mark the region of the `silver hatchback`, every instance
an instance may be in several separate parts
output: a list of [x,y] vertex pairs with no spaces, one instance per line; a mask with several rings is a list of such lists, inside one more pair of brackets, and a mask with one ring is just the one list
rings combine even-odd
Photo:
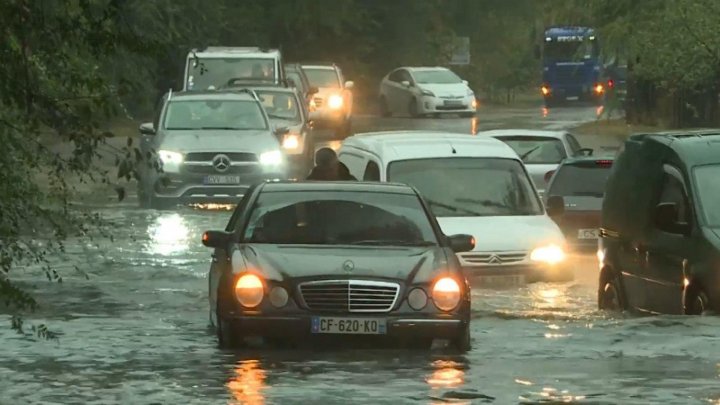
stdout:
[[180,204],[212,203],[235,204],[253,184],[268,180],[283,179],[287,178],[287,167],[279,140],[259,100],[253,92],[230,92],[193,92],[167,93],[163,100],[162,107],[155,118],[154,122],[141,125],[141,150],[144,162],[139,170],[138,196],[141,207],[166,208]]

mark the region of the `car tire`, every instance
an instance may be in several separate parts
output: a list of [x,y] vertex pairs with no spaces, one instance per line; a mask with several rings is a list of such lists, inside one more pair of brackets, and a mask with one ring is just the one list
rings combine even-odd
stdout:
[[385,96],[381,96],[380,99],[379,103],[380,107],[380,113],[382,117],[390,117],[392,116],[392,112],[390,110],[386,99]]
[[218,341],[218,346],[223,349],[236,349],[244,346],[244,337],[235,325],[223,319],[220,310],[220,303],[218,302],[217,310],[216,314],[217,324],[215,329]]
[[470,327],[469,322],[464,326],[463,326],[457,337],[452,340],[450,345],[453,349],[458,351],[464,353],[471,350],[471,340]]
[[417,99],[413,97],[410,101],[408,105],[408,112],[409,116],[413,118],[417,118],[419,115],[417,101]]
[[598,307],[600,310],[611,311],[623,311],[627,309],[626,299],[619,275],[614,275],[608,276],[602,274],[598,289]]
[[710,302],[708,297],[704,290],[697,283],[690,283],[685,289],[683,295],[683,312],[687,315],[702,315],[711,309]]

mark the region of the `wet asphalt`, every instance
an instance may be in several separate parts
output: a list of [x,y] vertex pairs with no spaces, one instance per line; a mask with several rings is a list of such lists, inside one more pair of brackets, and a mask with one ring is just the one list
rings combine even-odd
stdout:
[[[133,198],[91,207],[111,222],[115,240],[69,241],[66,254],[55,261],[65,280],[62,284],[45,282],[40,269],[25,269],[23,284],[38,296],[41,308],[26,318],[28,323],[44,323],[60,334],[58,341],[34,341],[15,334],[8,328],[0,329],[0,404],[53,403],[193,404],[228,403],[258,404],[411,403],[551,403],[556,402],[639,404],[697,404],[720,403],[720,319],[712,317],[637,316],[605,314],[596,310],[597,264],[593,256],[573,258],[576,280],[561,284],[535,284],[504,289],[473,289],[472,350],[463,356],[438,351],[378,350],[288,350],[256,349],[236,352],[219,350],[213,331],[208,326],[207,277],[211,253],[198,242],[202,230],[225,227],[230,212],[182,209],[162,212],[138,209]],[[400,129],[434,129],[460,132],[509,127],[564,129],[596,118],[595,107],[568,108],[546,111],[539,107],[506,108],[486,107],[473,120],[455,118],[427,119],[356,117],[354,127],[357,132]],[[617,140],[599,136],[579,137],[585,148],[617,147]],[[72,270],[75,265],[89,274],[89,280]],[[10,316],[0,315],[8,326]]]

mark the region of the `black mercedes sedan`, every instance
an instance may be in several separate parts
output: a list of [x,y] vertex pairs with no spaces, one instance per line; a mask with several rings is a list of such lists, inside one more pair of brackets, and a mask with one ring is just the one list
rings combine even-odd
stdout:
[[460,351],[470,350],[470,289],[454,253],[472,250],[475,241],[468,235],[445,236],[417,191],[407,185],[354,182],[268,182],[255,185],[238,205],[224,231],[208,231],[203,234],[203,244],[215,249],[209,276],[210,317],[221,347],[240,347],[250,338],[261,338],[265,341],[302,342],[333,340],[371,340],[403,342],[413,346],[441,341]]

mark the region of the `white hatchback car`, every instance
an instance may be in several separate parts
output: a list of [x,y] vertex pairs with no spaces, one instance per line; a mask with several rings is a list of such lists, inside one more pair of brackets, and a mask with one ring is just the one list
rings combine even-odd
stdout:
[[408,114],[413,117],[432,115],[436,116],[445,113],[458,114],[462,116],[471,117],[475,115],[477,108],[477,101],[473,91],[469,87],[467,82],[448,69],[441,67],[401,67],[391,72],[382,79],[379,90],[380,98],[380,111],[383,116],[390,116],[397,113]]
[[360,134],[346,138],[338,152],[338,157],[356,178],[366,181],[384,181],[410,184],[423,195],[446,235],[461,233],[473,235],[476,241],[475,250],[457,255],[470,280],[480,279],[481,285],[499,283],[519,284],[536,281],[563,281],[572,279],[572,272],[565,260],[565,239],[560,229],[545,212],[541,201],[521,161],[513,150],[503,142],[492,138],[449,133],[418,131],[396,131]]

